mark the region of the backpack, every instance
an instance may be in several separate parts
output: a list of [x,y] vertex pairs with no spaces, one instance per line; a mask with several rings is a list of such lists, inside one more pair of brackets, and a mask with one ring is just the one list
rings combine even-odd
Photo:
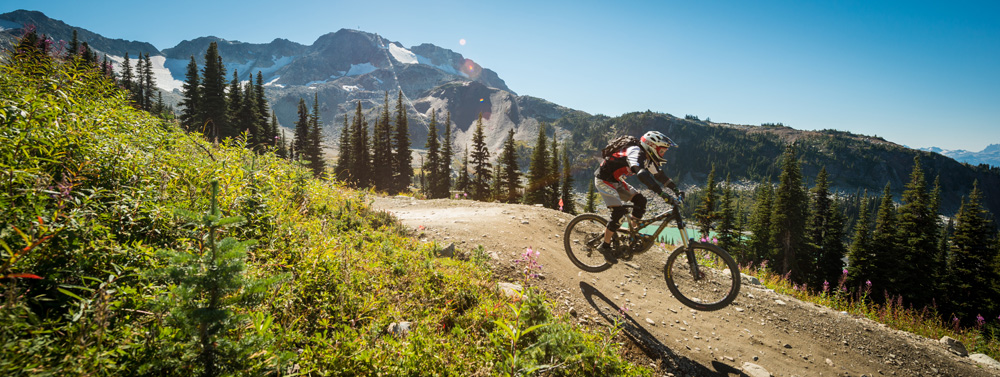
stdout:
[[616,152],[624,148],[632,146],[640,146],[640,141],[636,137],[629,135],[624,135],[626,136],[621,136],[610,141],[607,146],[602,149],[602,158],[608,158]]

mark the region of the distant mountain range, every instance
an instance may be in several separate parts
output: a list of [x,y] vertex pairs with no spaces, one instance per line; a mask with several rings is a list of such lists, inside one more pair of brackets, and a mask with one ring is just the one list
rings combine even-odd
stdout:
[[127,52],[132,58],[149,53],[157,81],[168,103],[178,105],[187,64],[193,56],[200,67],[209,43],[216,42],[230,81],[235,70],[242,81],[260,72],[265,83],[268,100],[280,123],[289,129],[295,122],[298,100],[305,99],[309,105],[317,97],[327,146],[333,153],[345,116],[352,116],[359,101],[370,125],[389,96],[390,111],[395,111],[397,92],[402,91],[408,114],[412,147],[419,150],[425,145],[429,120],[435,110],[442,125],[446,114],[451,113],[453,141],[459,156],[470,142],[477,118],[482,113],[487,146],[495,157],[510,129],[514,130],[522,162],[526,162],[542,122],[551,125],[549,133],[559,140],[561,150],[569,150],[578,190],[585,191],[598,151],[609,138],[623,134],[638,134],[651,129],[666,132],[683,144],[666,168],[685,185],[702,184],[714,164],[734,180],[758,181],[777,178],[781,146],[794,142],[803,148],[803,174],[811,181],[821,167],[828,168],[834,188],[843,192],[866,190],[875,195],[889,182],[897,200],[905,185],[915,157],[921,160],[929,180],[941,176],[943,212],[952,214],[977,181],[993,214],[1000,211],[1000,145],[993,145],[978,153],[930,148],[926,151],[911,149],[880,138],[835,131],[802,131],[780,126],[735,125],[675,117],[669,114],[645,112],[606,117],[564,107],[540,98],[520,95],[507,86],[498,74],[451,50],[428,44],[405,47],[378,34],[346,29],[320,36],[311,46],[279,38],[261,45],[203,36],[160,51],[149,43],[110,38],[51,19],[39,12],[19,10],[0,15],[0,43],[14,41],[28,24],[57,41],[70,41],[73,30],[100,55],[120,63]]
[[1000,144],[992,144],[979,152],[972,152],[964,150],[944,150],[938,147],[920,148],[920,150],[936,153],[955,159],[957,161],[974,165],[986,164],[996,167],[1000,167]]

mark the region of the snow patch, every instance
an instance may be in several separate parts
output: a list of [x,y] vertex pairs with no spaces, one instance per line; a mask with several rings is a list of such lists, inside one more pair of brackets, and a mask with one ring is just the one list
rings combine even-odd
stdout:
[[357,90],[361,90],[359,89],[361,88],[355,85],[345,85],[341,87],[343,88],[342,89],[349,92]]
[[[172,74],[170,69],[166,68],[167,60],[164,56],[158,55],[156,56],[150,56],[150,62],[152,62],[154,78],[157,87],[168,92],[176,90],[180,91],[184,85],[183,81],[175,79]],[[114,69],[117,74],[121,74],[124,58],[112,55],[107,57],[113,62]],[[133,73],[136,72],[136,67],[138,60],[130,57],[130,65],[132,65]]]
[[419,62],[417,55],[412,52],[393,43],[389,44],[389,50],[393,57],[398,61],[405,64],[418,64]]
[[378,68],[370,63],[364,63],[362,64],[358,64],[356,65],[352,64],[350,70],[346,74],[346,76],[357,76],[362,75],[373,72]]
[[266,86],[272,86],[280,88],[284,88],[284,85],[279,84],[275,84],[281,76],[279,75],[280,76],[275,76],[270,80],[263,85]]

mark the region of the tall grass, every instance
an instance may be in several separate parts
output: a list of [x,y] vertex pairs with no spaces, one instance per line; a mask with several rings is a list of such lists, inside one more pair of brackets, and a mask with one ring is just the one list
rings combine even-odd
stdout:
[[846,286],[846,269],[838,282],[827,283],[817,291],[791,283],[787,276],[777,274],[766,268],[751,267],[742,268],[744,273],[758,278],[764,286],[777,292],[791,296],[803,301],[814,303],[887,325],[891,328],[911,333],[932,339],[938,339],[947,336],[961,341],[970,353],[983,353],[995,359],[1000,359],[1000,319],[989,319],[981,318],[974,327],[960,327],[957,319],[950,321],[943,320],[941,315],[935,307],[915,308],[906,304],[901,297],[874,297],[869,283],[855,288]]

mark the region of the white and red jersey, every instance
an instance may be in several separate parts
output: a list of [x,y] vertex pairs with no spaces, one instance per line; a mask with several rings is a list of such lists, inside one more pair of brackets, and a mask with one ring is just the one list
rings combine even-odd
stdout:
[[652,175],[659,171],[656,165],[648,157],[640,146],[630,146],[621,150],[617,151],[603,161],[594,176],[609,183],[618,182],[625,184],[625,178],[634,174],[632,167],[637,167],[636,172],[644,168],[648,170]]

